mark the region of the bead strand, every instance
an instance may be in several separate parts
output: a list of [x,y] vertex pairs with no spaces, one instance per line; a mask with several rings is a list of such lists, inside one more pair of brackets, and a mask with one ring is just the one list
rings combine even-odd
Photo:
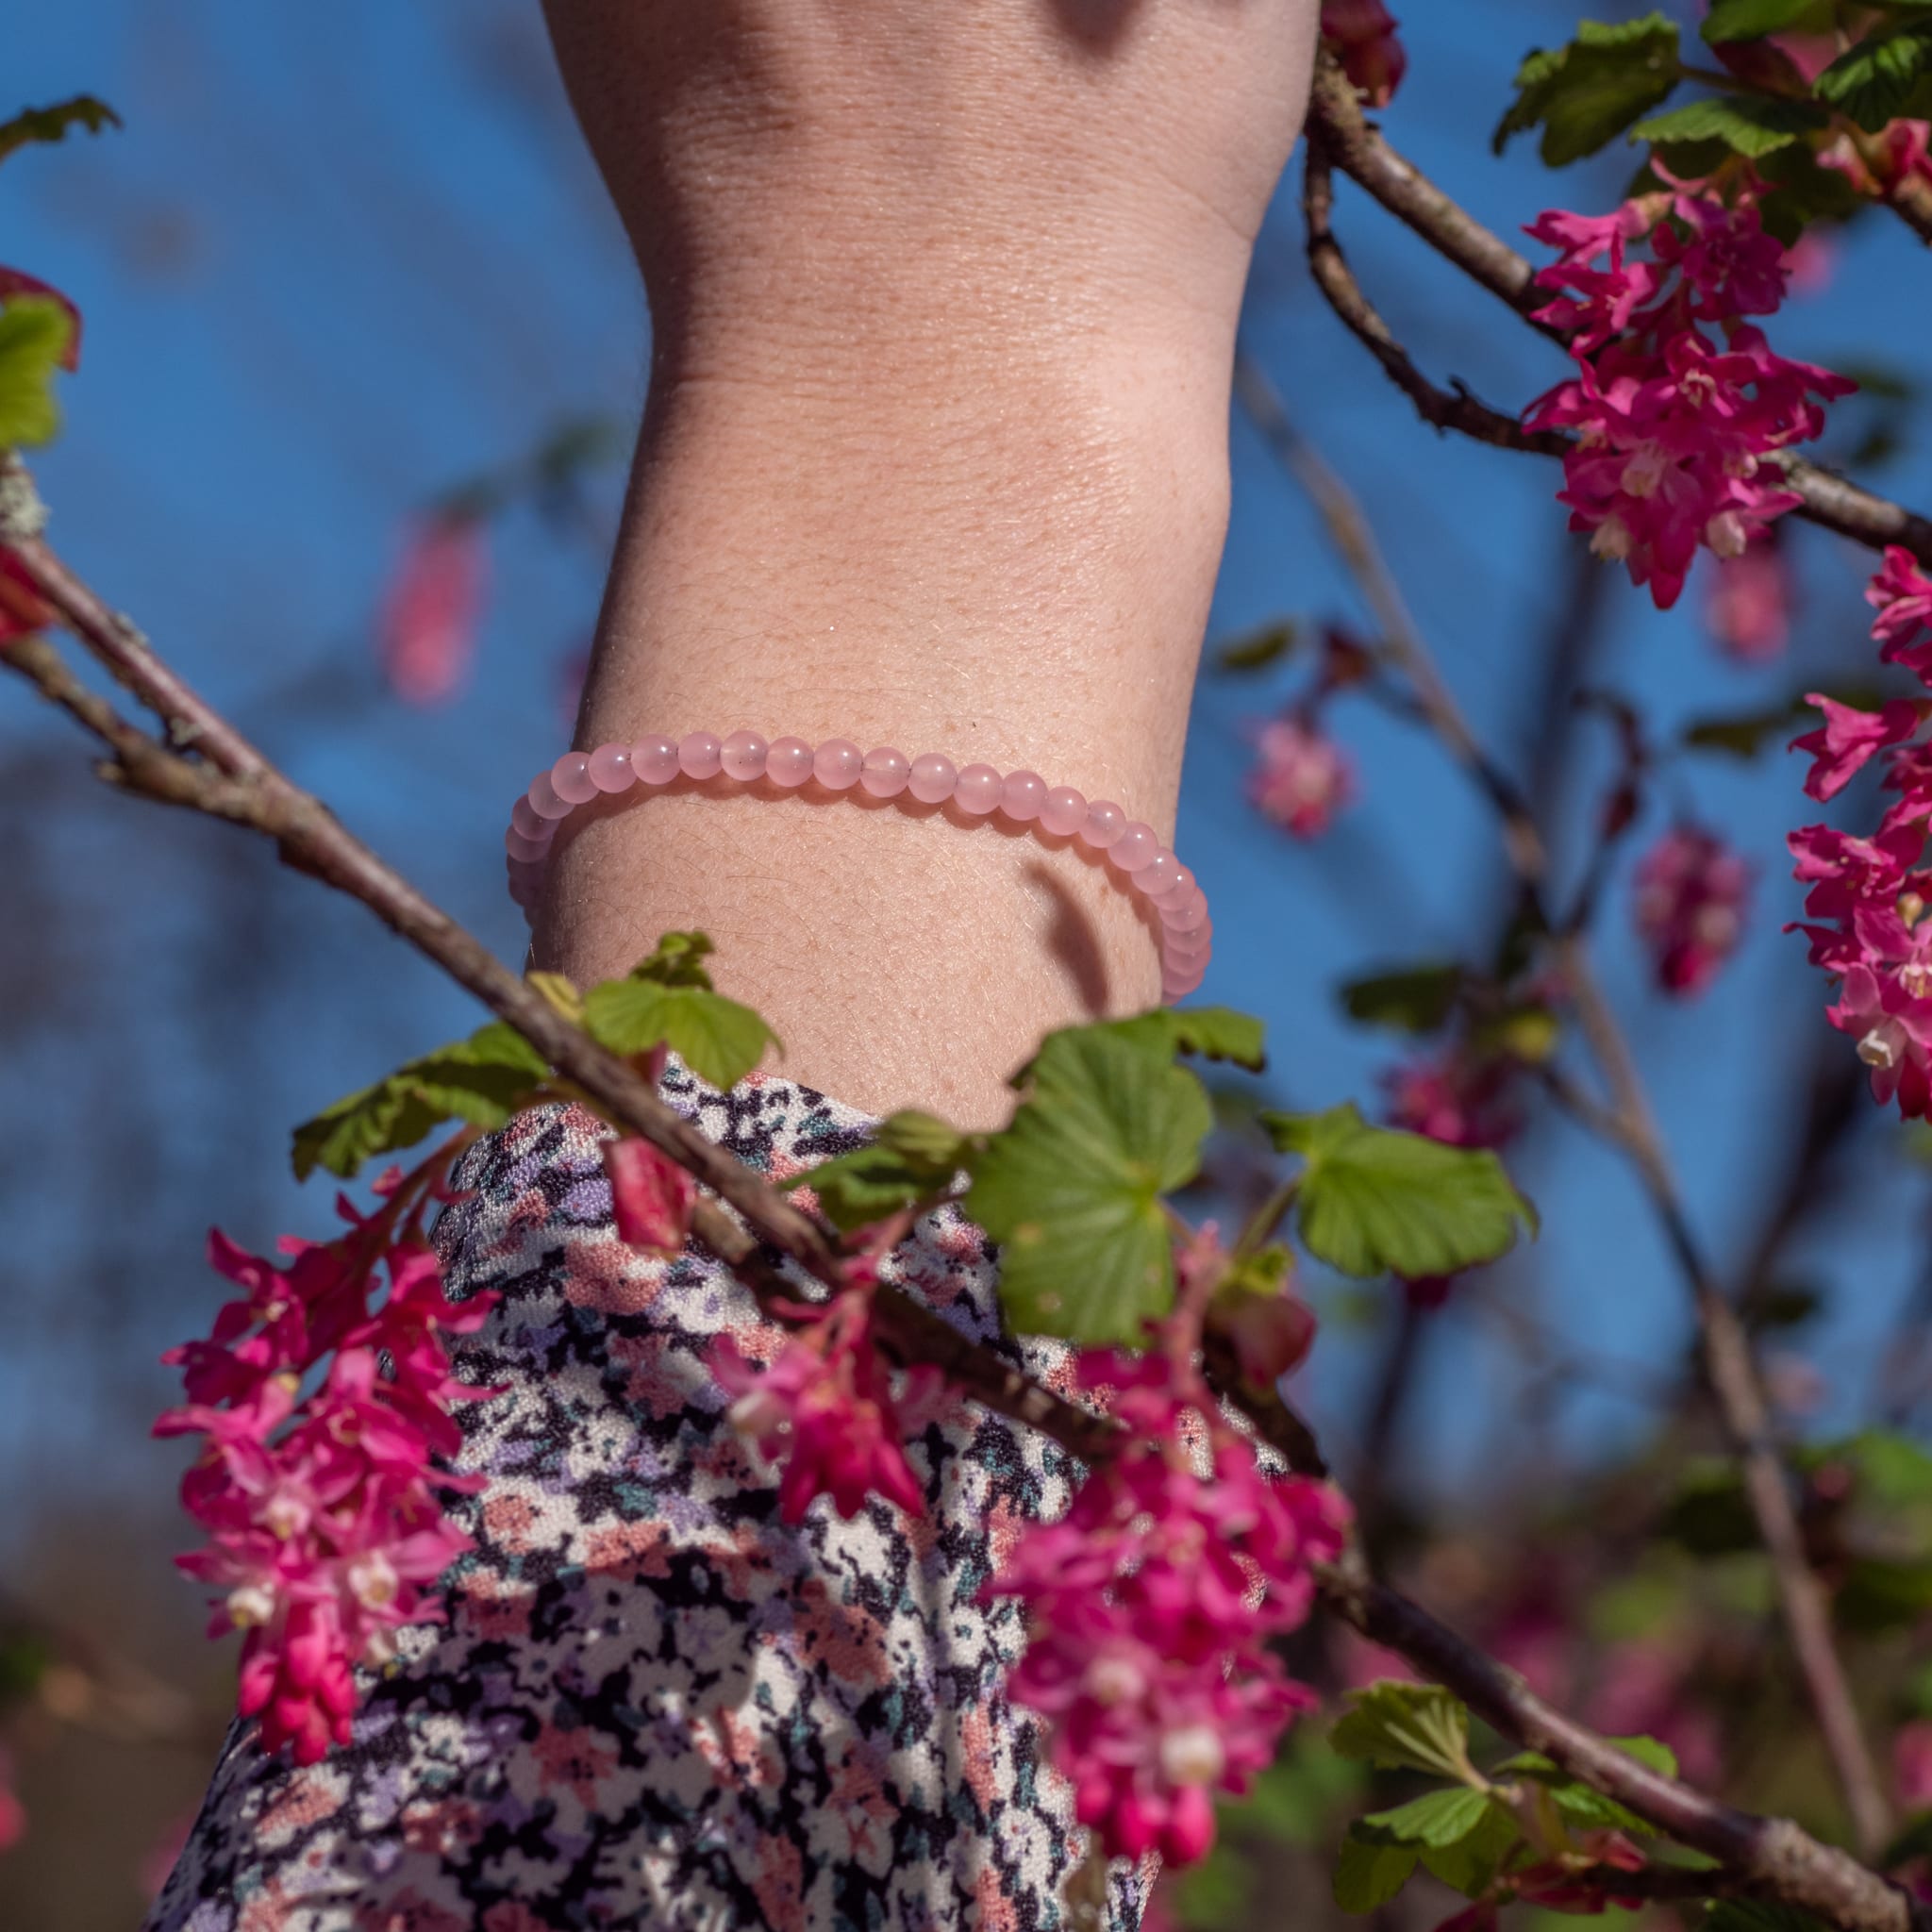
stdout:
[[659,790],[682,776],[703,781],[720,774],[747,786],[764,777],[788,790],[814,781],[833,793],[858,789],[882,801],[906,793],[926,806],[951,801],[973,817],[993,814],[1059,838],[1072,837],[1103,855],[1116,884],[1140,895],[1159,917],[1164,1002],[1183,998],[1198,988],[1210,957],[1212,929],[1205,894],[1191,871],[1161,844],[1153,830],[1110,801],[1090,801],[1074,788],[1050,785],[1027,769],[1003,774],[985,762],[958,767],[943,754],[929,752],[911,758],[890,745],[863,752],[850,741],[833,738],[814,746],[794,736],[770,740],[741,728],[723,739],[703,730],[676,739],[657,735],[563,755],[537,776],[514,806],[505,841],[510,894],[529,917],[537,903],[549,853],[558,826],[577,807],[637,788]]

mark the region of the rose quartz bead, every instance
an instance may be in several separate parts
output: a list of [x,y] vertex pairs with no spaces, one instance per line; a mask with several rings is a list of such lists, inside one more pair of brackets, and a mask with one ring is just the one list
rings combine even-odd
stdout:
[[1196,887],[1191,896],[1174,906],[1160,908],[1162,924],[1169,933],[1178,934],[1196,931],[1208,918],[1207,897]]
[[533,779],[525,794],[527,802],[536,815],[547,822],[559,820],[568,815],[573,807],[559,796],[555,789],[551,772],[546,770]]
[[721,753],[722,769],[731,779],[746,783],[754,782],[764,775],[769,743],[759,733],[741,728],[724,739]]
[[652,735],[641,739],[630,748],[634,774],[640,782],[654,786],[669,784],[678,775],[681,769],[678,741],[663,735]]
[[687,734],[678,741],[679,769],[687,775],[697,780],[708,779],[718,774],[722,762],[722,742],[716,735],[710,732],[699,731]]
[[597,788],[590,777],[588,755],[578,752],[568,752],[558,758],[551,769],[552,785],[558,798],[573,806],[586,803],[597,795]]
[[1079,831],[1087,818],[1088,803],[1083,793],[1071,787],[1054,787],[1047,791],[1041,805],[1040,822],[1044,831],[1057,836],[1068,836]]
[[973,763],[958,770],[955,783],[954,799],[962,810],[976,817],[990,813],[1000,804],[1004,783],[1001,773],[986,763]]
[[1153,858],[1133,874],[1134,888],[1150,899],[1158,901],[1159,895],[1172,889],[1181,871],[1180,863],[1171,851],[1161,849],[1156,853]]
[[1106,850],[1118,841],[1128,822],[1123,808],[1109,801],[1096,801],[1089,806],[1080,832],[1081,841],[1095,849]]
[[608,742],[598,747],[589,757],[589,775],[597,791],[604,793],[618,793],[629,789],[635,778],[629,747]]
[[869,795],[881,798],[890,798],[897,795],[908,787],[911,763],[903,753],[891,746],[880,746],[870,751],[864,756],[860,782]]
[[1134,874],[1148,864],[1160,849],[1157,835],[1143,822],[1131,822],[1124,828],[1120,838],[1108,849],[1108,861],[1126,874]]
[[1195,874],[1184,864],[1178,864],[1175,877],[1168,887],[1157,894],[1150,895],[1158,908],[1164,909],[1171,906],[1178,906],[1196,884]]
[[865,762],[858,745],[841,739],[824,741],[815,751],[812,770],[817,781],[826,789],[841,791],[850,789],[859,778]]
[[957,777],[957,770],[950,758],[941,754],[926,752],[913,759],[909,768],[908,788],[916,799],[923,803],[933,804],[941,803],[952,796]]
[[768,748],[766,763],[767,774],[774,784],[788,788],[802,786],[813,774],[813,747],[801,739],[788,736],[773,741]]
[[550,848],[548,840],[538,840],[527,838],[513,825],[507,832],[505,838],[506,852],[509,859],[526,864],[540,863],[548,854]]
[[1025,770],[1007,774],[1000,799],[1000,808],[1006,817],[1022,824],[1037,820],[1041,814],[1047,793],[1045,782],[1038,774]]
[[512,808],[510,824],[527,839],[547,841],[552,834],[552,823],[538,814],[526,796],[519,796]]

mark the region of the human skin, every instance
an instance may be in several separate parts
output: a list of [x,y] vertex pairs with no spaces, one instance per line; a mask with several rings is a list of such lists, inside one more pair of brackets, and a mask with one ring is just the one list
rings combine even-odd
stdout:
[[[1227,518],[1227,413],[1235,325],[1256,231],[1302,120],[1317,0],[546,0],[564,80],[637,253],[652,311],[652,377],[576,745],[700,729],[839,738],[1022,769],[1118,803],[1171,841],[1189,704]],[[558,846],[536,956],[583,983],[623,972],[674,926],[710,933],[720,988],[761,1010],[785,1041],[785,1074],[870,1110],[917,1104],[981,1127],[1010,1112],[1008,1076],[1051,1027],[1154,1005],[1161,984],[1154,927],[1095,855],[986,820],[715,782],[580,815]]]

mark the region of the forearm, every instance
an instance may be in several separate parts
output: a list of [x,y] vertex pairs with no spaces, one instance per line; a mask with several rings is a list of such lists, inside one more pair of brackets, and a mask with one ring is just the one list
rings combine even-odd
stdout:
[[[1104,203],[1075,244],[1014,211],[1001,239],[970,196],[957,215],[896,190],[888,159],[877,194],[794,195],[782,182],[642,245],[657,325],[652,390],[578,743],[741,726],[1027,768],[1124,808],[1171,839],[1190,692],[1225,525],[1227,375],[1248,236],[1193,206],[1196,231],[1165,278],[1153,259],[1184,207],[1111,238]],[[786,1073],[867,1108],[925,1103],[979,1124],[1005,1117],[1004,1079],[1052,1025],[1152,1005],[1161,986],[1155,929],[1102,860],[1075,842],[1055,848],[1007,824],[798,793],[779,800],[721,783],[592,817],[560,849],[539,953],[580,980],[625,969],[666,926],[701,925],[719,941],[721,985],[766,1013],[787,1042]],[[686,227],[730,241],[709,256],[683,238]]]

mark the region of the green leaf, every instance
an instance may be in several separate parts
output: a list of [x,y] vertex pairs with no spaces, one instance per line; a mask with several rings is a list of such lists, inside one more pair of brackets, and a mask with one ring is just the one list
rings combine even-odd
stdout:
[[1193,1179],[1212,1114],[1199,1080],[1106,1024],[1051,1033],[1031,1066],[1029,1092],[1007,1128],[991,1137],[976,1160],[966,1209],[1002,1244],[1001,1300],[1015,1329],[1092,1342],[1141,1343],[1144,1322],[1166,1314],[1173,1296],[1171,1237],[1159,1197]]
[[1752,95],[1718,95],[1700,99],[1638,123],[1630,131],[1630,140],[1662,142],[1684,141],[1721,141],[1733,152],[1755,159],[1787,146],[1825,125],[1824,117],[1808,103]]
[[695,987],[709,991],[713,984],[702,962],[715,951],[712,941],[704,932],[674,930],[661,935],[652,953],[631,969],[627,977],[672,987]]
[[1307,1164],[1298,1199],[1300,1234],[1312,1254],[1346,1274],[1366,1276],[1390,1271],[1408,1278],[1449,1274],[1495,1258],[1514,1244],[1519,1221],[1536,1231],[1536,1211],[1510,1181],[1493,1152],[1449,1147],[1424,1137],[1370,1127],[1351,1104],[1313,1115],[1263,1114],[1262,1121],[1281,1151],[1300,1153]]
[[1700,29],[1704,41],[1712,45],[1760,38],[1790,27],[1817,8],[1817,0],[1713,0]]
[[[584,994],[584,1025],[608,1050],[629,1057],[666,1043],[701,1079],[726,1091],[759,1064],[768,1047],[779,1044],[762,1018],[752,1009],[713,991],[698,960],[711,948],[702,935],[667,935],[659,949],[626,978],[595,985]],[[671,940],[701,940],[702,946],[666,952]]]
[[60,425],[60,409],[53,389],[53,375],[68,349],[73,334],[73,318],[60,303],[42,294],[17,294],[0,306],[0,448],[39,446],[52,440]]
[[1250,673],[1261,670],[1282,660],[1293,651],[1298,641],[1298,627],[1291,620],[1279,620],[1257,629],[1236,637],[1220,645],[1215,654],[1215,668],[1223,672]]
[[1758,1531],[1735,1466],[1723,1457],[1695,1457],[1688,1459],[1679,1471],[1677,1490],[1659,1520],[1657,1531],[1698,1556],[1712,1557],[1754,1550],[1759,1546]]
[[[1544,1786],[1565,1822],[1581,1829],[1613,1829],[1636,1836],[1654,1836],[1656,1828],[1619,1803],[1574,1778],[1542,1754],[1524,1751],[1491,1769],[1491,1778],[1526,1777]],[[1676,1776],[1677,1759],[1669,1747],[1646,1735],[1607,1740],[1625,1755],[1662,1775]]]
[[976,1143],[934,1116],[910,1110],[891,1115],[879,1124],[874,1142],[819,1165],[797,1178],[814,1189],[821,1210],[841,1232],[863,1226],[949,1188]]
[[1422,964],[1361,977],[1346,982],[1339,991],[1345,1012],[1357,1021],[1416,1033],[1431,1033],[1448,1020],[1464,984],[1463,968],[1453,962]]
[[1468,1756],[1469,1715],[1465,1707],[1449,1690],[1438,1686],[1385,1678],[1348,1694],[1348,1707],[1331,1729],[1328,1740],[1340,1755],[1389,1769],[1410,1769],[1466,1782],[1474,1777]]
[[1421,1846],[1421,1858],[1434,1877],[1472,1898],[1487,1890],[1499,1871],[1523,1839],[1519,1822],[1506,1807],[1493,1801],[1486,1804],[1477,1824],[1453,1844]]
[[1873,1635],[1916,1625],[1932,1607],[1932,1559],[1896,1561],[1872,1557],[1855,1558],[1847,1568],[1834,1604],[1837,1620],[1847,1631]]
[[26,109],[0,124],[0,159],[30,142],[60,142],[71,129],[78,127],[94,134],[108,126],[119,127],[123,125],[113,109],[92,95],[80,94],[44,108]]
[[1932,1501],[1932,1455],[1909,1438],[1896,1432],[1874,1428],[1859,1433],[1833,1452],[1855,1462],[1859,1477],[1859,1501],[1892,1516]]
[[[1161,1007],[1118,1021],[1098,1023],[1089,1030],[1118,1038],[1167,1064],[1180,1052],[1210,1059],[1229,1061],[1256,1073],[1265,1069],[1264,1023],[1248,1015],[1219,1007],[1175,1008]],[[1033,1062],[1014,1077],[1016,1086],[1031,1076]]]
[[1414,1870],[1418,1854],[1407,1846],[1372,1843],[1351,1835],[1341,1845],[1334,1878],[1334,1897],[1339,1907],[1355,1915],[1374,1912],[1396,1896]]
[[1399,1807],[1364,1816],[1354,1828],[1360,1836],[1377,1841],[1441,1847],[1456,1844],[1478,1827],[1491,1802],[1485,1791],[1460,1785],[1429,1791]]
[[295,1129],[291,1152],[296,1179],[306,1179],[318,1166],[343,1178],[353,1177],[369,1159],[416,1143],[444,1122],[457,1118],[488,1130],[502,1126],[548,1073],[547,1062],[521,1035],[504,1023],[494,1021],[473,1035],[409,1062],[384,1080],[350,1095]]
[[1932,21],[1903,23],[1890,29],[1873,33],[1850,48],[1822,73],[1813,84],[1813,94],[1870,131],[1876,131],[1907,109],[1923,79],[1932,73]]
[[1502,117],[1492,138],[1492,149],[1500,155],[1512,136],[1541,126],[1540,153],[1546,165],[1561,166],[1594,153],[1667,98],[1679,80],[1677,26],[1658,11],[1621,25],[1581,22],[1575,39],[1561,48],[1532,51],[1516,75],[1517,98]]
[[1796,698],[1781,706],[1746,712],[1699,718],[1686,724],[1680,732],[1680,742],[1689,749],[1721,752],[1746,761],[1757,758],[1771,742],[1784,739],[1797,722],[1806,718],[1809,708]]

